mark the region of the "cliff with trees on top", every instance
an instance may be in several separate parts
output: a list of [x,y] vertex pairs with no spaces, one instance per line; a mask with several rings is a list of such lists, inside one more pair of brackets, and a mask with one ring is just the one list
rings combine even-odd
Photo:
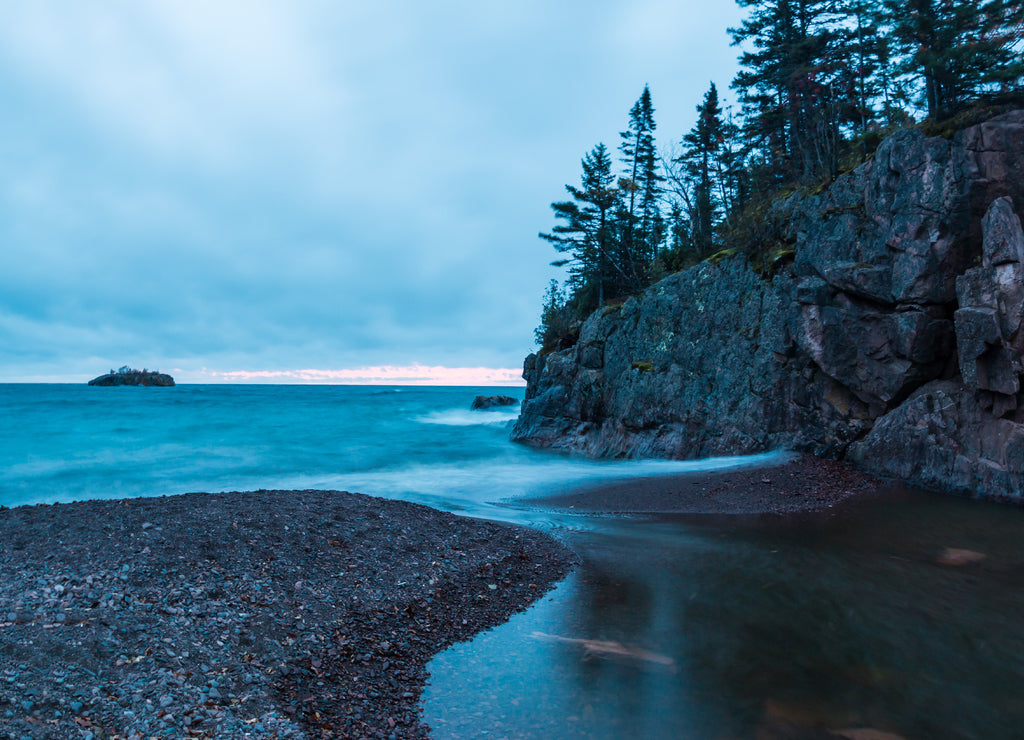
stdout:
[[537,334],[543,350],[526,359],[527,396],[512,437],[521,441],[603,455],[690,457],[788,447],[855,461],[868,470],[935,488],[1020,501],[1024,490],[1024,329],[1024,234],[1024,124],[1021,49],[1024,8],[1013,2],[741,2],[750,15],[733,36],[744,49],[735,88],[743,110],[737,121],[725,113],[713,84],[699,107],[696,125],[671,153],[654,153],[654,109],[647,88],[632,110],[619,147],[622,167],[616,181],[608,149],[600,144],[584,157],[581,186],[567,188],[573,200],[552,204],[559,224],[545,237],[566,255],[566,287],[551,286]]

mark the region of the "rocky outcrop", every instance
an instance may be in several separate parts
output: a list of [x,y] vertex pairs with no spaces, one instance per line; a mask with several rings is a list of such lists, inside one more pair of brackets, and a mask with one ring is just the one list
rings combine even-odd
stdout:
[[127,367],[123,367],[117,371],[112,371],[89,381],[87,385],[108,387],[113,386],[149,386],[170,387],[175,385],[173,378],[167,374],[146,370],[136,370]]
[[850,450],[851,459],[878,472],[931,487],[970,494],[979,493],[992,497],[1021,500],[1024,492],[1024,413],[1020,379],[1024,354],[1024,233],[1010,197],[995,200],[982,221],[983,234],[981,264],[956,278],[957,308],[954,314],[957,355],[960,376],[954,381],[938,381],[924,385],[899,407],[877,420],[868,436]]
[[1021,500],[1024,489],[1024,402],[1020,388],[1024,351],[1024,243],[1019,216],[1024,210],[1024,110],[961,131],[950,140],[926,137],[920,130],[901,131],[882,144],[872,159],[816,196],[801,194],[777,203],[769,215],[781,245],[794,249],[794,264],[769,280],[757,274],[742,257],[717,265],[707,262],[667,278],[620,307],[604,308],[588,318],[574,347],[549,355],[531,355],[526,362],[527,395],[512,438],[538,445],[579,450],[592,455],[682,457],[743,453],[786,447],[854,460],[869,471],[936,488]]
[[519,400],[513,397],[502,395],[487,396],[481,395],[476,396],[471,404],[471,410],[485,410],[494,408],[512,406],[518,404]]

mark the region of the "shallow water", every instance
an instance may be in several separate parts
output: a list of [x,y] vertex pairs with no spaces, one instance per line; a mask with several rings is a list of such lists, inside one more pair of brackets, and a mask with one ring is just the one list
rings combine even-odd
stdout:
[[[331,488],[406,499],[461,513],[539,526],[567,539],[584,557],[584,564],[542,601],[510,622],[436,657],[424,701],[426,719],[439,737],[747,738],[812,737],[817,730],[869,727],[913,738],[1024,738],[1024,511],[1004,507],[908,493],[827,519],[783,526],[591,517],[505,506],[499,502],[619,478],[784,461],[782,456],[687,462],[594,462],[540,452],[509,443],[508,426],[515,410],[470,412],[474,394],[509,393],[509,389],[288,386],[180,386],[170,389],[0,385],[0,505],[260,488]],[[985,553],[984,561],[956,569],[935,563],[946,547]]]
[[[782,526],[705,527],[669,521],[621,521],[615,531],[591,532],[581,525],[566,538],[584,556],[585,564],[539,605],[495,629],[436,657],[430,666],[432,678],[425,695],[426,718],[438,737],[736,738],[829,737],[824,731],[871,727],[907,738],[1021,738],[1024,734],[1024,511],[948,498],[908,494],[827,520]],[[982,563],[957,568],[937,564],[948,546],[985,553]]]

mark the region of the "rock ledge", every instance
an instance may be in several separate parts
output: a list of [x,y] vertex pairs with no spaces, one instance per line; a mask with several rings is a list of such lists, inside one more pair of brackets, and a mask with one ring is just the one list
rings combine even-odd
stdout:
[[766,280],[741,257],[718,264],[704,263],[670,276],[620,306],[594,312],[583,325],[577,345],[552,354],[528,356],[524,368],[528,389],[512,439],[540,446],[569,449],[596,456],[693,458],[789,448],[853,462],[868,472],[940,490],[1024,503],[1024,230],[1024,111],[1013,111],[957,133],[952,139],[928,137],[917,128],[900,132],[883,142],[873,158],[817,196],[800,193],[775,203],[767,219],[778,226],[778,241],[794,251],[794,264]]

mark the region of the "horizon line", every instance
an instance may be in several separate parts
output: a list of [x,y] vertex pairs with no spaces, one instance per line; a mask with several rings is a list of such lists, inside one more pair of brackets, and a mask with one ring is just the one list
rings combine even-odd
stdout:
[[[432,366],[414,364],[405,366],[391,365],[366,366],[358,368],[324,369],[312,368],[285,370],[212,370],[205,367],[194,370],[175,368],[166,371],[154,370],[171,374],[177,384],[264,384],[287,385],[358,385],[455,386],[523,386],[522,370],[517,368],[463,367]],[[85,383],[96,375],[40,375],[1,380],[0,383]]]

